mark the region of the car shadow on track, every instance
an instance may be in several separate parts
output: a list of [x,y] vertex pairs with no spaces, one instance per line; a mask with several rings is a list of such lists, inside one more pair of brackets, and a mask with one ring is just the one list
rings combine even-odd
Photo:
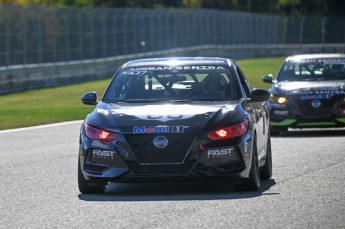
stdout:
[[335,137],[340,136],[338,137],[345,136],[345,128],[337,129],[328,128],[326,129],[289,129],[289,131],[287,132],[282,132],[278,135],[272,135],[272,138],[280,137],[285,138],[291,138],[310,137]]
[[276,184],[275,179],[270,179],[261,181],[261,188],[255,192],[239,192],[234,190],[232,185],[225,185],[222,183],[161,183],[154,183],[146,184],[138,183],[134,184],[110,183],[107,187],[105,194],[94,194],[90,195],[86,194],[78,194],[78,199],[86,201],[160,201],[207,200],[236,199],[241,199],[252,198],[264,195],[269,195],[280,194],[278,193],[266,193],[270,188]]

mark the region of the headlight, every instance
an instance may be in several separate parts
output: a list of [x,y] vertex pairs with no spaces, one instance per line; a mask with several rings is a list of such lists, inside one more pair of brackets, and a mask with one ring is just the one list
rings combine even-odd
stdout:
[[116,135],[115,133],[100,129],[90,126],[86,122],[84,126],[85,130],[85,136],[91,139],[95,140],[99,140],[109,142],[114,141],[112,140],[116,139]]
[[271,102],[274,103],[282,104],[286,104],[288,101],[287,97],[283,96],[278,96],[271,94],[270,99]]
[[218,140],[230,138],[237,137],[241,136],[247,132],[248,128],[248,119],[245,119],[244,121],[238,124],[231,126],[230,126],[213,131],[212,131],[208,133],[208,137],[213,140]]

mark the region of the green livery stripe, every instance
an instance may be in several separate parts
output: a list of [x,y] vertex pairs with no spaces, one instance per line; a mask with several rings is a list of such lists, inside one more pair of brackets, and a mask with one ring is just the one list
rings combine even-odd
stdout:
[[274,126],[288,126],[295,122],[297,120],[293,119],[288,119],[284,120],[280,122],[271,122],[271,125]]
[[345,123],[345,118],[337,118],[336,120],[339,122]]
[[334,122],[314,122],[310,123],[301,123],[296,126],[302,126],[300,127],[305,126],[334,126],[337,124]]
[[[309,123],[300,123],[297,125],[298,127],[311,126],[335,126],[337,125],[336,122],[313,122]],[[271,125],[274,126],[288,126],[292,124],[297,121],[294,119],[287,119],[280,122],[275,122],[271,121]],[[337,118],[336,121],[343,123],[345,123],[345,117],[343,118]]]

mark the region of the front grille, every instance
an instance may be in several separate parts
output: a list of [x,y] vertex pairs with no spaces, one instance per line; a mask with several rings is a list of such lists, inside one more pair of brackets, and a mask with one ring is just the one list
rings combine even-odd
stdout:
[[155,134],[132,134],[125,136],[127,141],[138,160],[140,164],[181,164],[186,156],[191,145],[194,140],[195,136],[194,134],[165,134],[164,136],[168,139],[169,143],[166,147],[162,149],[156,148],[153,144],[153,139],[159,135]]
[[329,117],[331,114],[332,109],[335,103],[336,102],[332,99],[322,100],[320,99],[319,101],[321,102],[321,106],[317,108],[312,107],[311,102],[312,104],[312,100],[296,100],[295,102],[299,110],[304,117]]

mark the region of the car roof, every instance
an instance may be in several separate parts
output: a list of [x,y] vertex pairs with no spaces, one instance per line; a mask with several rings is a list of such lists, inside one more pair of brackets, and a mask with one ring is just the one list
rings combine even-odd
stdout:
[[325,59],[329,58],[342,59],[344,58],[345,60],[345,54],[335,53],[326,53],[322,54],[303,54],[295,55],[287,57],[285,61],[287,62],[291,61],[292,62],[296,62],[301,61],[307,59]]
[[206,65],[232,65],[230,64],[235,62],[229,59],[217,57],[163,57],[165,58],[161,58],[139,59],[131,61],[130,61],[123,65],[123,67],[131,67],[152,66],[167,66],[186,65],[201,65],[199,64]]

